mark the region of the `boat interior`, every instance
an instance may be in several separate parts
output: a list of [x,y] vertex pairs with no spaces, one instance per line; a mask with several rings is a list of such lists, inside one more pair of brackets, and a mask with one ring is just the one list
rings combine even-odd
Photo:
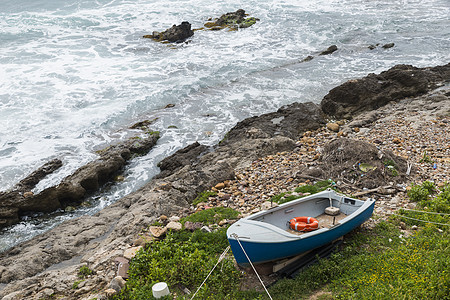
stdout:
[[[291,233],[300,234],[300,235],[306,233],[292,230],[289,227],[289,221],[293,218],[303,216],[313,217],[319,221],[319,229],[324,228],[329,228],[336,224],[360,208],[364,203],[364,201],[343,196],[331,198],[322,196],[312,199],[301,199],[295,200],[254,215],[251,219],[257,221],[268,223],[278,227]],[[339,208],[339,213],[335,215],[331,215],[324,212],[329,207]]]

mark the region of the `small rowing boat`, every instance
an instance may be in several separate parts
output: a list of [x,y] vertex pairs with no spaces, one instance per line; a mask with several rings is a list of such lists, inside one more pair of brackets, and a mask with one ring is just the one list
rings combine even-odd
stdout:
[[228,228],[227,235],[233,254],[238,264],[244,267],[250,265],[249,260],[254,264],[258,264],[275,261],[295,256],[309,251],[330,243],[348,233],[362,224],[372,216],[375,200],[369,199],[365,201],[348,197],[337,193],[330,189],[262,211],[241,219]]

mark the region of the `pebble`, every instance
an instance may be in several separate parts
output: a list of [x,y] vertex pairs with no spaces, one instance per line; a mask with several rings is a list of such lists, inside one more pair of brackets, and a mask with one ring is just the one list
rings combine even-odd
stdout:
[[142,247],[143,246],[136,246],[138,247],[133,247],[125,250],[123,256],[125,258],[129,260],[130,260],[135,257],[137,253]]

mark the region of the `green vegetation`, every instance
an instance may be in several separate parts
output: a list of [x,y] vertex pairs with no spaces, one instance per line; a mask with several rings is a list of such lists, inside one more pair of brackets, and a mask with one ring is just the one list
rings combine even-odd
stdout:
[[82,268],[81,266],[78,272],[78,277],[82,279],[83,279],[90,275],[94,274],[94,271],[90,269],[90,268],[86,266],[82,266]]
[[215,224],[224,219],[236,219],[240,213],[230,208],[224,207],[216,207],[214,208],[206,209],[186,217],[181,220],[182,225],[187,221],[194,222],[200,222],[207,225],[211,224]]
[[[309,299],[311,295],[321,292],[317,299],[450,299],[450,227],[415,221],[394,216],[386,221],[381,221],[373,228],[354,231],[346,237],[342,247],[327,259],[320,259],[318,263],[301,272],[293,279],[282,279],[268,288],[273,299]],[[226,228],[221,228],[211,233],[205,233],[199,230],[192,233],[187,231],[169,232],[165,240],[147,245],[131,262],[127,287],[113,299],[153,299],[151,288],[153,284],[163,281],[168,283],[172,295],[162,299],[190,299],[216,263],[219,256],[228,245],[226,237]],[[265,292],[249,291],[240,291],[241,272],[235,268],[232,256],[228,254],[219,264],[194,299],[269,299]],[[450,184],[438,189],[429,181],[414,187],[408,194],[417,201],[421,210],[450,213]],[[227,208],[213,208],[202,211],[182,220],[199,221],[210,224],[222,219],[238,215]],[[448,225],[450,220],[448,216],[433,214],[421,214],[420,219],[432,218]],[[417,224],[418,230],[402,231],[399,225],[401,219],[408,226]],[[319,190],[333,185],[328,181],[313,185]],[[313,187],[301,187],[302,192],[312,192]],[[190,290],[192,294],[186,295],[181,291],[184,287]],[[282,197],[290,198],[291,194],[284,193]],[[410,211],[400,212],[409,216]]]
[[258,20],[258,19],[254,17],[251,17],[247,18],[241,23],[239,25],[240,28],[247,28],[255,24]]
[[435,162],[430,158],[432,157],[428,156],[426,151],[424,151],[422,159],[418,162],[422,163],[426,163],[431,164]]
[[386,168],[387,169],[391,176],[398,176],[398,173],[397,166],[393,160],[388,160],[383,162]]
[[[325,190],[328,188],[332,187],[334,182],[331,180],[325,180],[323,181],[319,181],[314,184],[310,185],[304,185],[297,187],[294,191],[297,193],[307,194],[305,193],[313,194]],[[292,195],[291,196],[292,192],[288,192],[286,193],[281,193],[272,197],[268,201],[274,202],[280,204],[286,203],[299,198],[306,196],[307,195]]]
[[[408,195],[412,201],[418,202],[417,206],[421,211],[435,212],[440,214],[431,214],[419,212],[401,210],[400,214],[406,216],[401,220],[410,225],[423,225],[424,223],[420,221],[412,220],[413,219],[418,219],[431,222],[445,224],[450,224],[450,216],[444,214],[450,214],[450,184],[448,183],[443,186],[440,190],[435,187],[434,182],[426,181],[419,185],[413,185],[410,191],[408,191]],[[436,224],[438,227],[443,229],[449,226]]]
[[85,280],[78,280],[74,282],[72,286],[72,289],[77,289],[79,284]]
[[194,205],[196,205],[202,202],[207,202],[209,197],[213,197],[217,195],[217,193],[212,191],[205,191],[201,193],[194,199],[193,204]]
[[[182,231],[178,232],[170,231],[164,240],[147,245],[145,249],[141,250],[131,262],[128,281],[126,287],[114,299],[153,299],[152,292],[152,285],[161,281],[168,283],[170,291],[179,295],[178,299],[190,299],[191,295],[183,296],[182,288],[187,288],[194,293],[217,262],[220,255],[227,247],[226,228],[221,228],[211,233],[207,233],[197,230],[192,233],[188,231]],[[196,299],[254,299],[253,295],[258,295],[258,292],[240,292],[239,288],[241,273],[235,268],[232,256],[228,254],[220,263],[197,294]],[[204,210],[182,220],[182,222],[189,221],[201,221],[205,223],[213,223],[217,220],[226,217],[238,216],[238,212],[225,208]],[[172,299],[172,296],[161,299]]]

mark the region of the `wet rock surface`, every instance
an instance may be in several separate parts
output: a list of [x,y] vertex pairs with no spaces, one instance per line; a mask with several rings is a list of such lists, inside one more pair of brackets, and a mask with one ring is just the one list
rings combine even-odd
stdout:
[[235,12],[231,12],[224,14],[218,18],[209,20],[208,22],[203,25],[211,30],[220,30],[224,28],[229,28],[233,30],[237,30],[239,28],[247,28],[255,24],[260,19],[253,17],[246,17],[248,16],[243,9],[239,9]]
[[421,95],[432,89],[437,87],[450,78],[450,64],[429,68],[418,68],[408,65],[398,65],[378,75],[371,74],[361,79],[351,80],[331,90],[324,98],[321,103],[321,109],[327,114],[336,118],[340,119],[344,118],[349,119],[364,111],[376,110],[391,101],[396,101],[408,97],[413,97]]
[[[411,182],[427,180],[440,184],[449,178],[450,136],[450,92],[447,85],[439,89],[419,97],[407,97],[391,102],[368,114],[359,114],[351,120],[340,119],[332,121],[339,126],[337,132],[327,128],[322,112],[313,104],[295,104],[284,107],[277,112],[247,119],[237,124],[217,146],[211,147],[194,144],[177,152],[161,164],[163,172],[142,188],[96,214],[68,221],[50,231],[0,254],[0,282],[8,284],[0,292],[0,297],[17,293],[24,299],[31,299],[40,293],[46,294],[53,290],[54,294],[75,299],[87,299],[91,297],[105,297],[105,291],[118,273],[117,259],[155,237],[148,237],[143,229],[148,228],[156,221],[168,223],[177,221],[164,216],[174,216],[182,217],[205,207],[224,206],[235,208],[243,215],[259,211],[272,196],[295,189],[299,185],[310,183],[320,176],[326,177],[329,164],[339,164],[340,155],[335,149],[346,148],[345,160],[354,155],[352,148],[360,149],[363,155],[358,157],[358,162],[369,164],[362,168],[355,162],[348,162],[348,170],[356,169],[359,175],[382,170],[387,167],[380,153],[392,159],[397,165],[398,176],[387,175],[376,182],[390,186],[370,193],[377,198],[375,212],[382,218],[400,207],[414,207],[406,198],[406,189]],[[370,181],[353,181],[344,176],[335,183],[341,190],[349,194],[368,192]],[[77,269],[84,264],[95,271],[82,287],[75,290],[71,287],[76,279]],[[208,190],[215,190],[217,194],[206,201],[193,208],[192,201],[198,194]],[[436,170],[431,164],[420,162],[425,149],[438,166]],[[190,228],[198,228],[202,224],[189,224]],[[361,109],[356,102],[353,110],[357,111]],[[412,165],[410,174],[406,175],[408,166]],[[366,226],[370,226],[376,220],[370,220]],[[305,170],[319,171],[306,174]]]
[[61,160],[53,160],[37,170],[23,180],[11,191],[5,192],[0,194],[0,227],[7,226],[18,222],[21,214],[32,212],[50,212],[60,208],[79,205],[88,194],[97,190],[105,183],[112,180],[124,166],[129,159],[134,155],[141,155],[147,153],[156,143],[159,137],[159,134],[148,134],[142,137],[130,139],[102,150],[98,152],[100,157],[96,160],[78,169],[71,175],[63,179],[61,183],[55,186],[46,189],[36,194],[30,191],[41,180],[47,175],[53,172],[62,166]]
[[150,35],[145,35],[142,37],[147,38],[151,38],[158,41],[178,42],[182,42],[184,41],[188,38],[194,35],[194,31],[191,28],[191,24],[188,22],[184,21],[179,25],[174,25],[170,28],[162,32],[159,32],[155,31]]

